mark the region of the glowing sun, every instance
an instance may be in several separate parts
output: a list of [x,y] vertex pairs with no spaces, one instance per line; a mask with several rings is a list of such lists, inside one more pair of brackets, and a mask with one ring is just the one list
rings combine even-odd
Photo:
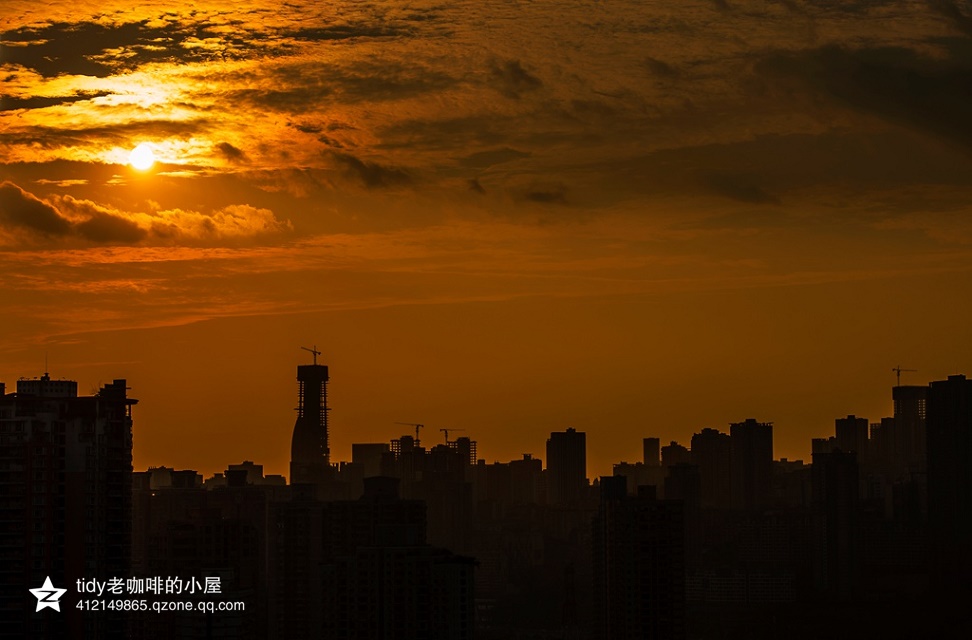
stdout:
[[141,143],[130,152],[129,159],[129,163],[135,168],[139,170],[147,170],[155,163],[155,157],[152,148],[148,143]]

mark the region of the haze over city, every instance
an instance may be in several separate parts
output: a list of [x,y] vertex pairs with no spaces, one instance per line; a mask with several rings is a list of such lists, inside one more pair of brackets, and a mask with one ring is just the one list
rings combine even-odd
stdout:
[[539,455],[548,433],[572,427],[587,433],[588,475],[610,474],[612,461],[639,459],[643,436],[684,442],[697,431],[751,418],[774,423],[774,456],[809,459],[809,439],[831,433],[834,419],[851,413],[876,421],[891,414],[890,390],[900,365],[903,384],[923,384],[969,370],[972,167],[967,109],[972,85],[972,9],[954,2],[578,2],[329,3],[205,2],[181,9],[162,2],[10,2],[1,7],[0,264],[2,271],[0,381],[44,373],[80,381],[83,394],[125,377],[135,398],[134,467],[168,465],[211,473],[239,460],[257,458],[269,472],[286,474],[295,400],[294,366],[311,361],[299,347],[317,345],[331,372],[331,456],[349,460],[351,442],[386,442],[409,431],[395,422],[426,423],[430,443],[442,428],[465,429],[489,461]]

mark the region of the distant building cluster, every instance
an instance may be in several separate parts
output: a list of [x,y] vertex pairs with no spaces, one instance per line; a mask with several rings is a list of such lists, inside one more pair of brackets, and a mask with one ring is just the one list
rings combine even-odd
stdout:
[[[420,429],[386,443],[353,443],[351,462],[333,462],[329,450],[327,367],[316,362],[298,367],[298,416],[292,432],[290,483],[247,460],[205,480],[197,471],[161,467],[132,471],[132,406],[125,380],[116,380],[91,397],[78,397],[76,382],[43,378],[18,381],[15,394],[0,384],[0,511],[1,637],[172,638],[427,638],[431,639],[775,637],[789,628],[819,638],[835,627],[869,636],[897,624],[894,613],[902,602],[939,603],[938,594],[968,591],[972,554],[972,382],[959,375],[924,386],[894,386],[892,416],[873,423],[854,415],[836,419],[832,436],[812,440],[812,462],[773,459],[773,423],[749,419],[729,424],[728,432],[704,427],[685,445],[644,437],[642,461],[614,464],[613,475],[589,480],[586,473],[587,434],[572,428],[549,433],[544,460],[527,453],[517,460],[488,463],[477,455],[477,441],[464,436],[423,447]],[[191,612],[94,616],[65,605],[62,617],[35,611],[24,590],[49,578],[56,584],[114,576],[219,576],[224,599],[248,603],[245,609],[204,616]]]

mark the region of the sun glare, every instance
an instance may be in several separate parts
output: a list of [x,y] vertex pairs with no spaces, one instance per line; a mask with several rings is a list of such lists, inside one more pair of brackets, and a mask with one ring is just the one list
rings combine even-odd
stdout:
[[135,168],[139,170],[147,170],[155,163],[155,157],[152,148],[148,143],[141,143],[130,152],[129,159],[129,163]]

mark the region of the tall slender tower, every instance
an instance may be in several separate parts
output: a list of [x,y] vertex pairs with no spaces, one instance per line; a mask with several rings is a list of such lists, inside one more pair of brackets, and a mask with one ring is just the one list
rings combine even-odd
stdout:
[[301,365],[297,366],[298,394],[298,414],[295,424],[292,439],[291,464],[291,483],[319,483],[326,479],[330,467],[327,416],[328,412],[327,397],[328,366],[317,364],[317,356],[321,352],[312,350],[314,357],[314,363],[310,365]]

